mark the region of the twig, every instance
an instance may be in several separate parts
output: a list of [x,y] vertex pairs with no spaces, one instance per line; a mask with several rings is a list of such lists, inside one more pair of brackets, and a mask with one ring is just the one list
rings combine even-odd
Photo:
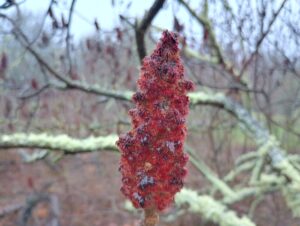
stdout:
[[50,87],[50,84],[49,83],[42,86],[42,87],[35,91],[29,94],[23,95],[18,96],[18,98],[23,100],[32,98],[37,96],[44,91]]
[[154,209],[156,208],[146,208],[148,209],[144,209],[144,218],[142,223],[141,226],[156,226],[158,224],[159,220],[159,216],[156,210]]
[[72,71],[72,61],[71,57],[70,40],[70,33],[72,21],[74,9],[75,7],[76,0],[72,0],[72,1],[69,12],[67,28],[66,43],[67,57],[69,64],[69,75]]
[[262,32],[261,36],[258,40],[256,44],[256,46],[255,50],[251,55],[249,58],[244,64],[238,76],[238,78],[240,78],[255,56],[257,54],[260,47],[260,46],[265,38],[268,34],[269,33],[272,26],[276,20],[276,19],[283,8],[287,1],[288,0],[284,0],[276,12],[274,13],[272,18],[265,32]]
[[[207,8],[205,11],[206,13],[199,15],[191,8],[185,0],[178,0],[178,2],[182,4],[193,17],[202,25],[204,29],[208,32],[210,41],[211,41],[212,47],[215,51],[216,53],[217,63],[223,67],[229,74],[233,80],[235,82],[241,85],[242,87],[247,88],[247,83],[238,78],[235,71],[232,66],[229,65],[226,61],[225,57],[224,57],[220,46],[218,43],[217,39],[210,21],[207,15]],[[207,5],[206,3],[206,7],[208,7]]]
[[63,89],[75,89],[94,94],[101,95],[114,98],[120,100],[127,101],[131,100],[131,95],[132,97],[133,92],[129,91],[114,91],[112,90],[110,91],[102,89],[101,86],[97,85],[90,85],[82,81],[76,81],[72,80],[56,71],[55,69],[48,64],[46,60],[41,57],[35,49],[31,46],[29,41],[27,37],[21,29],[17,26],[16,25],[13,20],[5,15],[0,13],[0,17],[7,19],[13,26],[14,24],[14,30],[13,32],[15,36],[19,41],[22,46],[29,51],[42,66],[53,76],[61,82],[63,82],[63,86],[56,86],[56,88]]
[[212,45],[214,49],[216,52],[218,60],[221,65],[225,65],[225,61],[220,47],[217,42],[216,37],[213,31],[213,29],[210,22],[207,17],[202,15],[198,16],[194,10],[190,8],[190,6],[183,0],[178,0],[189,12],[207,31],[209,34],[209,38],[211,39]]
[[40,27],[39,26],[38,31],[35,36],[35,38],[34,36],[30,42],[30,45],[32,45],[36,42],[40,35],[42,31],[48,15],[48,13],[55,1],[56,0],[51,0],[51,1],[47,9],[47,11],[43,17],[42,20]]
[[235,196],[235,193],[225,182],[218,178],[218,177],[202,160],[198,159],[196,159],[194,151],[188,146],[186,145],[185,147],[190,156],[190,160],[195,167],[212,183],[214,187],[218,189],[224,196],[228,196],[231,197]]
[[145,33],[146,31],[157,14],[162,7],[165,1],[166,0],[156,0],[153,4],[149,10],[144,16],[141,22],[136,24],[135,32],[137,48],[138,54],[141,62],[146,55],[145,41],[144,39]]

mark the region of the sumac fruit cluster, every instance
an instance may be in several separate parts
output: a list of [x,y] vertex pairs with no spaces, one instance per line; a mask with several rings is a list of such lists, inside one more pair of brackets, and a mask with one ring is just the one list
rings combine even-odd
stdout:
[[150,57],[145,57],[142,64],[140,75],[138,82],[138,90],[132,97],[136,107],[128,112],[132,119],[132,130],[124,135],[121,135],[117,143],[121,153],[120,170],[122,177],[122,185],[121,190],[125,196],[129,198],[136,208],[154,208],[158,210],[162,210],[169,206],[174,200],[174,196],[183,186],[183,180],[187,173],[185,166],[188,160],[188,156],[183,152],[183,144],[187,132],[185,123],[189,108],[189,99],[185,93],[193,89],[193,82],[184,79],[184,68],[180,60],[177,36],[172,32],[164,31],[160,40]]

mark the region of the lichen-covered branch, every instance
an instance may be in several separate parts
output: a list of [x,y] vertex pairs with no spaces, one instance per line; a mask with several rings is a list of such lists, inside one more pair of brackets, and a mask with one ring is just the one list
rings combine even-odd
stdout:
[[199,195],[194,191],[184,188],[176,195],[175,199],[176,205],[180,206],[184,204],[189,204],[189,211],[200,214],[206,219],[215,223],[221,226],[256,226],[250,219],[245,216],[239,218],[234,211],[227,209],[227,207],[219,202],[215,200],[211,197],[206,195]]
[[278,170],[284,175],[290,179],[300,184],[300,176],[299,172],[295,169],[286,156],[286,152],[278,146],[279,144],[275,137],[274,137],[253,117],[251,115],[247,110],[237,103],[236,103],[221,93],[213,94],[202,93],[198,92],[198,93],[190,93],[191,104],[195,105],[200,104],[205,104],[218,106],[225,109],[236,117],[240,122],[241,127],[252,137],[259,147],[266,146],[263,150],[268,156],[271,162],[271,165]]
[[[183,188],[180,192],[176,194],[175,199],[175,205],[180,208],[188,204],[188,208],[187,211],[194,213],[199,214],[208,221],[213,222],[221,226],[256,226],[250,219],[245,216],[239,217],[235,211],[229,209],[219,201],[207,195],[198,195],[196,191],[187,188]],[[130,201],[126,201],[124,207],[127,211],[136,211],[136,210]],[[170,218],[173,219],[173,217]]]
[[[287,157],[285,151],[279,147],[279,145],[275,138],[264,128],[261,125],[254,117],[252,117],[248,111],[240,105],[234,102],[221,93],[211,94],[203,92],[195,92],[189,94],[191,105],[196,105],[205,104],[220,107],[234,115],[240,122],[241,127],[245,128],[247,133],[253,138],[259,147],[266,146],[263,150],[268,156],[271,162],[272,166],[278,170],[290,180],[300,184],[300,175],[298,171],[291,163]],[[115,148],[116,135],[112,135],[114,139],[102,138],[88,138],[81,141],[78,141],[65,135],[61,135],[56,137],[49,136],[45,134],[35,135],[16,134],[14,135],[3,135],[0,139],[0,147],[4,148],[15,147],[34,147],[66,150],[66,152],[71,152],[75,150],[90,151],[101,148],[102,142],[109,140],[109,144],[103,147]],[[125,92],[122,96],[120,93],[122,99],[130,100],[131,96],[131,92]],[[112,92],[107,96],[115,96],[114,92]],[[65,146],[65,143],[71,144],[74,146]],[[74,143],[70,142],[74,141]]]
[[[252,187],[243,189],[236,192],[234,188],[228,188],[225,182],[211,174],[209,169],[201,167],[201,171],[207,176],[212,176],[209,181],[224,195],[223,199],[224,203],[233,203],[250,196],[280,189],[283,193],[289,206],[291,207],[295,216],[300,216],[300,203],[298,197],[300,186],[300,174],[298,169],[290,159],[286,152],[281,148],[275,138],[245,109],[240,105],[232,101],[221,93],[211,94],[203,92],[195,92],[189,94],[191,105],[211,105],[219,107],[229,112],[239,120],[241,126],[253,139],[258,144],[259,148],[256,154],[251,154],[249,158],[252,162],[256,158],[264,157],[272,168],[279,174],[281,179],[285,177],[285,182],[273,189],[272,183],[267,183],[268,185],[262,189],[261,185],[267,181],[260,175],[262,171],[261,164],[256,169],[252,171],[253,175],[251,183]],[[92,137],[84,139],[75,139],[65,135],[52,136],[45,134],[13,134],[11,135],[4,135],[0,136],[0,149],[21,147],[32,148],[37,148],[57,150],[61,150],[66,154],[71,154],[95,151],[102,149],[116,150],[115,143],[117,139],[117,135],[112,135],[104,137]],[[247,166],[248,155],[243,161],[247,165],[246,170],[252,169]],[[130,94],[122,96],[127,100],[130,101]]]
[[[278,143],[274,137],[264,128],[261,125],[254,117],[252,117],[248,111],[240,105],[234,102],[221,93],[211,94],[203,92],[195,92],[189,94],[191,105],[198,105],[202,104],[220,107],[234,115],[240,122],[241,127],[245,128],[248,133],[255,141],[259,147],[265,146],[265,148],[261,150],[267,154],[271,162],[272,166],[292,181],[300,184],[300,175],[298,171],[288,159],[284,150],[280,148]],[[104,141],[110,141],[102,147],[115,149],[115,145],[116,135],[112,135],[114,139],[107,139],[112,137],[89,138],[78,141],[65,135],[61,135],[56,137],[49,136],[45,134],[37,135],[15,134],[13,135],[4,135],[0,137],[0,147],[4,148],[15,147],[35,147],[53,149],[58,149],[65,150],[67,154],[76,150],[87,151],[93,151],[100,148]],[[121,98],[129,101],[131,97],[131,92],[125,92],[121,97]],[[113,92],[108,95],[111,96],[116,96]],[[67,147],[65,143],[72,145]]]
[[224,196],[233,197],[235,196],[235,192],[221,179],[205,164],[202,160],[196,159],[194,151],[188,146],[186,145],[185,147],[190,156],[190,160],[193,164],[207,179],[211,184],[221,192]]
[[[291,208],[295,216],[300,216],[300,198],[296,195],[300,193],[300,172],[289,159],[287,155],[286,151],[279,147],[279,143],[274,136],[271,135],[268,130],[263,127],[247,110],[237,103],[219,93],[217,94],[194,93],[190,94],[190,96],[192,105],[205,104],[214,105],[222,108],[229,112],[236,117],[239,121],[241,126],[253,139],[259,147],[258,155],[262,158],[266,158],[273,169],[281,176],[285,177],[288,182],[285,186],[283,192],[286,199],[287,203]],[[253,178],[257,178],[257,175],[263,166],[258,162],[258,167],[253,172]],[[290,201],[293,200],[293,203]]]
[[117,151],[115,144],[117,139],[117,135],[112,135],[96,137],[92,136],[84,139],[78,139],[65,135],[59,135],[55,136],[47,134],[31,134],[15,133],[17,134],[5,135],[0,136],[0,151],[4,149],[11,148],[21,148],[19,147],[28,148],[36,148],[52,150],[58,150],[62,151],[66,154],[73,154],[86,152],[90,152],[104,149],[107,150]]

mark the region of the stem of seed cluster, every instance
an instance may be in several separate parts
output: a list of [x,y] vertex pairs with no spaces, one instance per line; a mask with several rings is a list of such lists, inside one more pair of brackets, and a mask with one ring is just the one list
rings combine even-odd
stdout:
[[144,209],[144,218],[143,222],[141,226],[156,226],[158,224],[159,220],[159,216],[155,208],[148,208]]

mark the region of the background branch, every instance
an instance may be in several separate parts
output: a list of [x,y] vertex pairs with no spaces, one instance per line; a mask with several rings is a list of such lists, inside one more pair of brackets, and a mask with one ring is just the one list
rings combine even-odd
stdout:
[[71,47],[70,42],[71,36],[70,34],[72,22],[73,14],[76,2],[76,0],[72,0],[69,12],[67,28],[66,42],[66,46],[67,56],[69,64],[69,74],[71,74],[72,70],[72,64],[71,51]]
[[176,195],[175,200],[176,204],[180,206],[187,203],[189,206],[189,211],[201,214],[204,218],[217,224],[221,226],[256,226],[250,219],[245,216],[239,218],[236,213],[232,210],[228,210],[226,206],[223,205],[209,196],[205,195],[199,195],[194,191],[184,188]]
[[135,29],[135,32],[137,49],[140,61],[144,60],[143,59],[146,55],[146,50],[144,37],[146,32],[152,21],[155,17],[159,11],[162,7],[165,2],[165,0],[155,0],[153,4],[149,10],[144,16],[142,20],[143,21],[137,22]]
[[72,138],[66,135],[59,135],[55,136],[46,134],[29,134],[15,133],[17,134],[5,135],[0,136],[0,150],[11,148],[36,148],[54,150],[60,150],[67,154],[73,154],[85,152],[91,152],[104,149],[107,150],[117,151],[115,144],[118,137],[117,135],[111,135],[100,137],[91,137],[83,139],[78,139]]

